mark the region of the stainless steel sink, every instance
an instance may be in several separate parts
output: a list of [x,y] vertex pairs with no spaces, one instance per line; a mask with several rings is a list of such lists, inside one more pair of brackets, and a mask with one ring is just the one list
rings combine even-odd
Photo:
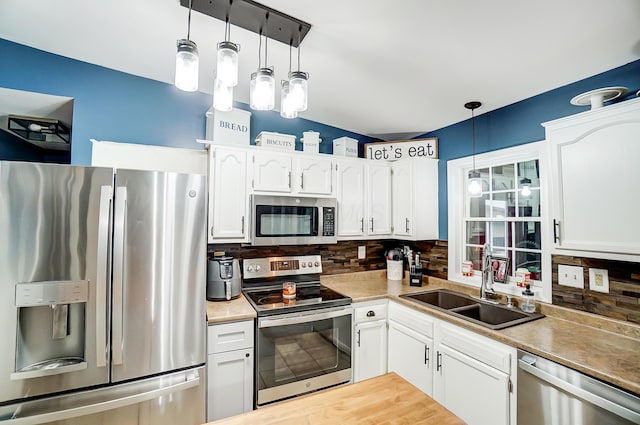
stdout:
[[494,330],[502,329],[534,320],[544,317],[544,315],[537,313],[526,313],[518,309],[507,307],[503,305],[489,303],[474,297],[442,289],[418,293],[399,295],[401,297],[426,306],[430,308],[434,308],[456,317],[475,323]]

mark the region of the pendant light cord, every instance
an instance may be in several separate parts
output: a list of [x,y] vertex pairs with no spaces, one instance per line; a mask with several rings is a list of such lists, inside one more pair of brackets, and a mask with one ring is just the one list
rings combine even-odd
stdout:
[[190,26],[191,18],[192,4],[192,0],[189,1],[188,21],[188,27],[187,40],[190,40]]
[[262,42],[262,32],[260,29],[259,38],[259,59],[258,68],[261,68],[261,54],[262,46],[261,48]]
[[472,153],[473,168],[474,172],[476,170],[475,163],[475,120],[474,109],[472,109],[472,149],[473,155]]
[[297,57],[298,72],[300,72],[300,50],[301,38],[301,34],[302,26],[299,26],[298,38]]
[[265,68],[269,67],[268,66],[268,25],[269,13],[267,12],[266,16],[266,20],[265,39]]

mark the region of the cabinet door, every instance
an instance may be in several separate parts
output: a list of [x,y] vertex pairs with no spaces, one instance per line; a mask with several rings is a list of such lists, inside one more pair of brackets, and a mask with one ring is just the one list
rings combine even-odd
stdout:
[[382,165],[368,165],[368,207],[367,205],[368,214],[367,233],[370,235],[391,235],[391,167],[386,164]]
[[330,159],[314,158],[298,158],[296,176],[297,181],[296,185],[298,193],[322,195],[331,195],[333,192],[333,164]]
[[389,372],[395,372],[428,395],[432,397],[433,391],[433,378],[432,367],[435,356],[433,339],[412,330],[391,320],[390,319],[388,333],[388,368]]
[[355,325],[355,336],[356,340],[354,354],[354,383],[377,376],[381,375],[387,372],[387,333],[386,320],[379,320],[377,321],[363,323]]
[[[392,167],[393,173],[392,177],[393,209],[393,231],[395,235],[402,236],[412,236],[414,224],[413,221],[413,198],[412,194],[414,190],[413,171],[412,163],[406,162],[393,163]],[[426,184],[432,184],[431,181]]]
[[594,119],[592,125],[582,124],[573,134],[565,130],[563,135],[553,138],[552,151],[554,194],[554,216],[556,248],[627,254],[640,254],[640,228],[637,224],[640,199],[637,195],[637,185],[640,180],[640,169],[638,162],[640,155],[640,108],[636,108],[635,114],[598,119]]
[[207,422],[247,412],[253,410],[253,348],[248,349],[237,350],[209,355],[207,365],[208,372],[207,389]]
[[253,155],[253,179],[252,184],[254,192],[273,192],[288,193],[292,191],[292,162],[291,155],[287,154],[271,152],[255,152]]
[[436,361],[436,368],[434,381],[434,399],[470,425],[510,425],[510,398],[509,375],[491,367],[458,351],[439,344]]
[[245,151],[222,148],[215,148],[210,150],[209,214],[209,230],[208,235],[209,243],[219,240],[233,239],[237,241],[248,241],[248,230],[247,213],[249,209],[246,182],[247,155]]
[[358,162],[342,161],[337,164],[338,202],[338,236],[360,236],[364,235],[364,210],[365,206],[364,197],[365,193],[364,186],[365,181],[364,164]]

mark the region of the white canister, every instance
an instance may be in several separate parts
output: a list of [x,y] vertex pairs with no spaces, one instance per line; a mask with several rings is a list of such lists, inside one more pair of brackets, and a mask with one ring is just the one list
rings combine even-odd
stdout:
[[387,260],[387,280],[403,280],[403,260]]

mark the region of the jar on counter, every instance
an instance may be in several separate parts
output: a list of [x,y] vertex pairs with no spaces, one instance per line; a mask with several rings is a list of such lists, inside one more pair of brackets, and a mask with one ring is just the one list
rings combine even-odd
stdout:
[[531,313],[535,312],[534,292],[530,290],[530,286],[528,283],[525,290],[522,293],[523,298],[520,306],[521,310],[527,313]]
[[473,265],[472,261],[466,260],[462,262],[462,275],[468,277],[473,276]]
[[517,268],[516,271],[516,280],[517,286],[522,287],[526,287],[530,282],[531,278],[531,274],[529,270],[525,268]]

